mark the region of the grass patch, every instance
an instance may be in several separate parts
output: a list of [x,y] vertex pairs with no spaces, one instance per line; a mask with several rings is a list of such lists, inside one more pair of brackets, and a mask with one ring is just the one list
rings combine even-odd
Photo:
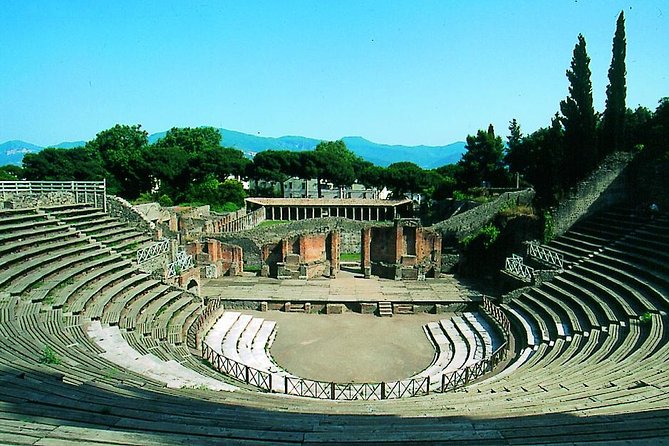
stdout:
[[358,263],[361,259],[361,254],[359,253],[343,252],[340,255],[340,261],[343,262],[354,262],[358,261]]
[[251,264],[247,265],[244,265],[244,272],[256,272],[256,273],[261,271],[261,266],[256,264]]
[[40,360],[41,363],[53,365],[57,365],[61,363],[61,359],[51,347],[45,346],[42,351],[42,354]]
[[287,220],[265,220],[255,227],[258,227],[256,228],[270,227],[284,224],[288,224],[290,222]]
[[533,207],[524,205],[513,206],[505,207],[499,211],[499,215],[509,218],[514,217],[523,216],[532,217],[536,217]]

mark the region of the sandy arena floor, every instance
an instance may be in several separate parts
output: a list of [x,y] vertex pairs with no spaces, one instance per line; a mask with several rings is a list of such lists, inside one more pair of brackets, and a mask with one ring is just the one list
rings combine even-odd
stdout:
[[277,335],[270,352],[278,364],[297,376],[317,380],[340,382],[375,382],[405,379],[429,366],[436,353],[421,326],[430,321],[448,317],[448,314],[431,314],[397,315],[386,318],[350,312],[337,315],[286,313],[278,311],[263,312],[255,311],[244,311],[249,314],[277,322]]

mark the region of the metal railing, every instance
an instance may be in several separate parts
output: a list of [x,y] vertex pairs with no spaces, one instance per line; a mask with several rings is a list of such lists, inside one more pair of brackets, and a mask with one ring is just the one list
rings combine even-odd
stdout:
[[137,251],[137,263],[140,264],[159,256],[169,251],[170,243],[168,239],[163,239],[145,248],[142,248]]
[[260,208],[248,213],[242,213],[238,211],[237,213],[231,214],[229,218],[225,218],[216,224],[217,227],[215,232],[225,233],[236,232],[253,228],[266,220],[266,211],[264,207]]
[[562,270],[564,266],[564,258],[563,254],[559,253],[541,245],[539,243],[531,242],[527,242],[527,252],[529,256],[538,259],[547,263],[555,266]]
[[206,360],[218,371],[246,383],[267,391],[272,391],[272,374],[267,372],[256,369],[239,362],[226,357],[220,354],[214,350],[202,340],[201,346],[203,358]]
[[429,394],[430,382],[429,377],[417,378],[392,382],[362,383],[344,383],[324,382],[285,376],[284,381],[284,393],[292,395],[321,399],[340,400],[375,400],[394,399]]
[[465,386],[474,380],[484,375],[493,371],[498,364],[507,358],[510,345],[509,340],[511,331],[510,322],[503,310],[483,295],[482,308],[489,316],[495,320],[501,329],[505,338],[505,342],[493,352],[491,356],[483,359],[471,365],[447,374],[442,374],[441,386],[439,390],[443,392],[451,391]]
[[[282,391],[286,394],[320,399],[341,400],[374,400],[395,399],[430,394],[430,376],[390,382],[364,383],[340,383],[316,381],[266,372],[228,358],[212,349],[204,340],[200,341],[200,330],[207,318],[220,307],[220,300],[206,307],[193,324],[189,327],[187,340],[189,347],[200,346],[203,357],[218,371],[236,379],[266,391]],[[441,383],[437,391],[442,392],[451,391],[465,386],[474,380],[494,370],[497,365],[506,359],[509,351],[510,322],[503,311],[484,295],[482,309],[499,323],[506,341],[489,356],[471,365],[447,374],[442,374]],[[284,381],[283,389],[272,388],[273,379],[282,377]]]
[[508,352],[508,341],[506,341],[488,358],[484,358],[476,363],[448,374],[443,374],[440,390],[442,392],[452,391],[465,386],[474,380],[492,371],[501,362],[506,359]]
[[500,307],[496,305],[487,297],[483,296],[482,301],[482,307],[484,311],[498,323],[503,333],[508,340],[511,332],[510,321],[506,315]]
[[167,269],[166,278],[171,278],[176,276],[194,267],[193,255],[189,255],[184,251],[179,251],[174,262],[168,264]]
[[101,181],[0,181],[0,194],[4,200],[15,194],[30,195],[38,195],[57,192],[71,193],[74,197],[76,203],[88,203],[92,204],[96,207],[102,207],[106,213],[107,209],[106,202],[106,179]]
[[527,282],[531,282],[534,276],[535,269],[528,266],[523,263],[523,258],[513,253],[512,257],[507,257],[505,263],[505,271]]

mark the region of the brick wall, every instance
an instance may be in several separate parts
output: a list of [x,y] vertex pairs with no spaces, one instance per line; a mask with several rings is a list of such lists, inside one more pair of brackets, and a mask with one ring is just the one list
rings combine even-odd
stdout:
[[322,261],[326,259],[326,234],[306,234],[299,237],[300,243],[300,249],[299,253],[301,262],[310,263],[318,261]]

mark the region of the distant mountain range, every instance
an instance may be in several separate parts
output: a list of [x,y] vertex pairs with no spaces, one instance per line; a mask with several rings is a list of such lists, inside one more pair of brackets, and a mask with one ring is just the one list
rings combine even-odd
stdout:
[[[360,137],[342,137],[348,148],[359,156],[377,165],[385,167],[393,163],[401,161],[411,161],[425,169],[429,169],[458,162],[465,150],[465,142],[457,142],[443,146],[411,146],[378,144]],[[233,147],[242,151],[249,157],[253,157],[256,153],[266,150],[278,150],[305,151],[314,149],[321,140],[298,136],[285,136],[277,138],[252,135],[225,129],[219,129],[222,136],[222,144],[227,147]],[[0,144],[0,165],[12,164],[20,165],[23,157],[26,153],[39,152],[43,147],[19,140],[14,140]],[[49,147],[66,148],[71,148],[85,145],[85,140],[74,142],[65,142]],[[149,141],[154,142],[164,136],[166,132],[159,132],[149,136]]]

